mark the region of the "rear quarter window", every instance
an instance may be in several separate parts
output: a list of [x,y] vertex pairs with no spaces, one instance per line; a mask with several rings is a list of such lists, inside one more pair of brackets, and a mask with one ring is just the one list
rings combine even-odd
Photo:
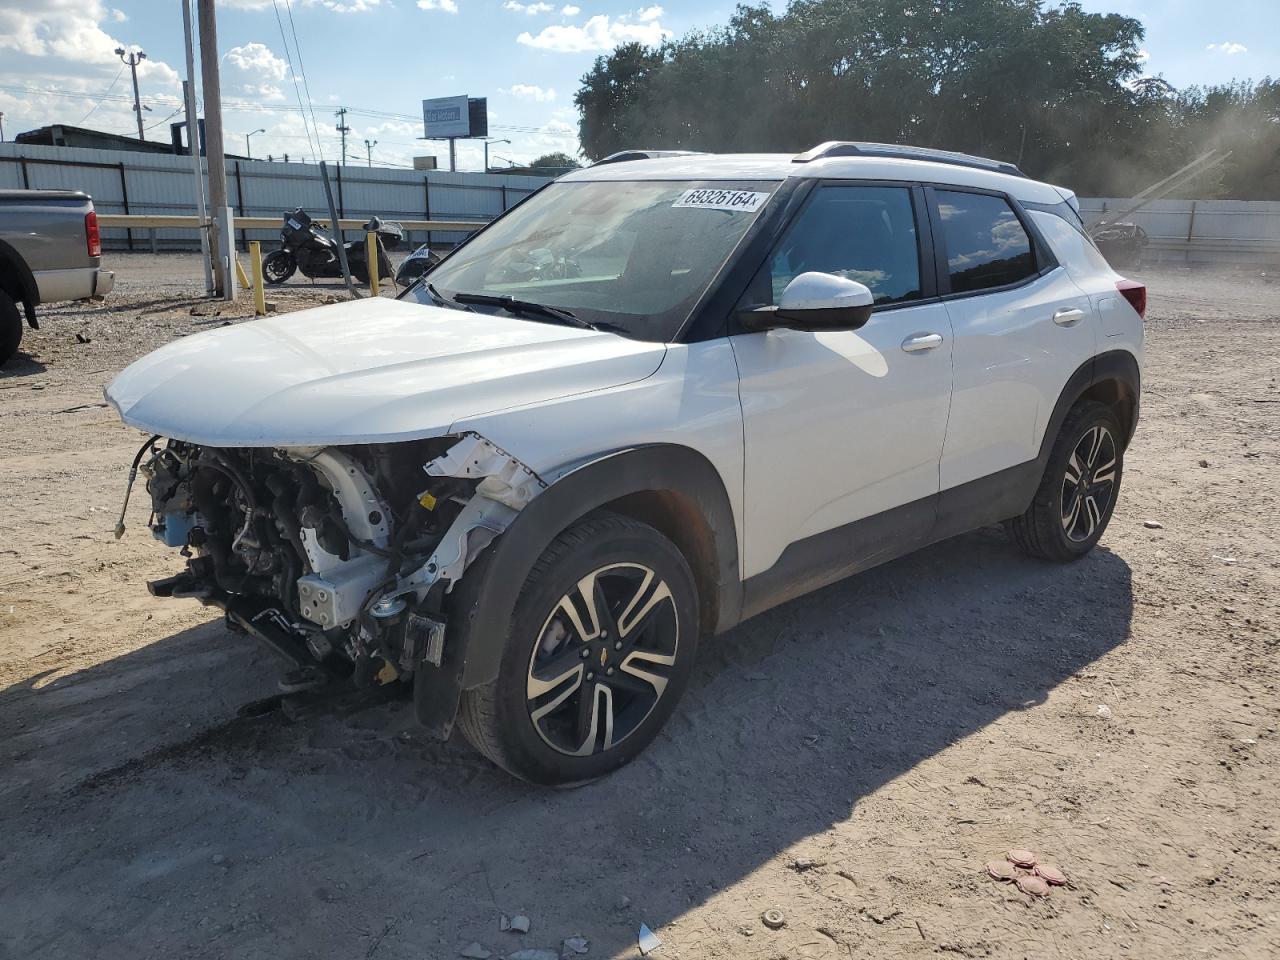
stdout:
[[964,293],[1011,285],[1033,276],[1038,271],[1031,239],[1007,201],[997,196],[938,189],[936,197],[943,228],[943,236],[952,293]]

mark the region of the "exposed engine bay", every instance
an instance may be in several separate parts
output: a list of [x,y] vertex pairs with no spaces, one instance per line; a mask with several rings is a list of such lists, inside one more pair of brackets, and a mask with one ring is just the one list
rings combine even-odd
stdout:
[[225,609],[229,626],[258,636],[297,666],[299,686],[316,685],[338,675],[365,685],[408,679],[424,662],[440,665],[445,635],[444,597],[469,564],[546,484],[526,466],[476,433],[403,443],[342,447],[221,449],[152,437],[135,458],[151,498],[153,535],[188,558],[185,572],[148,584],[155,596],[192,598]]

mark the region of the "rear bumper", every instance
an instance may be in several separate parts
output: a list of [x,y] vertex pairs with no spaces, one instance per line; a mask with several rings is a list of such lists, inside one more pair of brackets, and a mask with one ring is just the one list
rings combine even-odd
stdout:
[[107,295],[114,289],[115,277],[113,271],[99,268],[95,274],[95,279],[93,295],[97,297],[101,297]]

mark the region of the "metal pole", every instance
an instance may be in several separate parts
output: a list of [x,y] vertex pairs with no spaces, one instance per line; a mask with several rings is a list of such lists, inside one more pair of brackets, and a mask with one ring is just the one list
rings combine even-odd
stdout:
[[326,162],[321,159],[319,166],[330,215],[331,223],[337,243],[337,249],[340,265],[347,288],[353,298],[361,298],[352,280],[349,267],[339,218],[328,177]]
[[[202,79],[206,117],[205,130],[209,191],[209,204],[220,221],[229,219],[228,201],[220,91],[220,81],[214,0],[197,0]],[[223,224],[217,235],[217,256],[215,266],[215,291],[226,300],[234,297],[234,279],[230,278],[233,240],[229,224]]]
[[450,160],[450,172],[456,172],[456,138],[449,138]]
[[198,229],[207,296],[214,293],[215,288],[210,255],[209,226],[205,198],[204,174],[200,146],[200,128],[196,107],[194,68],[194,44],[191,13],[191,0],[180,0],[183,13],[186,73],[188,79],[183,83],[189,151],[192,158],[197,213],[200,225]]

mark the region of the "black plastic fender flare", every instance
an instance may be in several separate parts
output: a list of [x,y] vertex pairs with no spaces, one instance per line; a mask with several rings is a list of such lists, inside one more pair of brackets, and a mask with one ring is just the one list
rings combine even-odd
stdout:
[[672,444],[654,444],[612,452],[568,471],[532,500],[470,567],[449,595],[447,632],[441,667],[423,664],[414,677],[415,712],[419,721],[441,740],[450,736],[462,691],[490,682],[497,676],[515,604],[532,565],[556,536],[586,514],[629,494],[667,490],[689,498],[707,521],[713,541],[713,573],[718,594],[715,633],[738,623],[742,608],[742,587],[738,561],[738,535],[725,485],[710,461],[690,448]]
[[11,245],[0,239],[0,270],[11,271],[17,282],[19,298],[24,307],[25,316],[30,327],[39,329],[34,309],[40,302],[39,290],[31,270],[22,255]]

